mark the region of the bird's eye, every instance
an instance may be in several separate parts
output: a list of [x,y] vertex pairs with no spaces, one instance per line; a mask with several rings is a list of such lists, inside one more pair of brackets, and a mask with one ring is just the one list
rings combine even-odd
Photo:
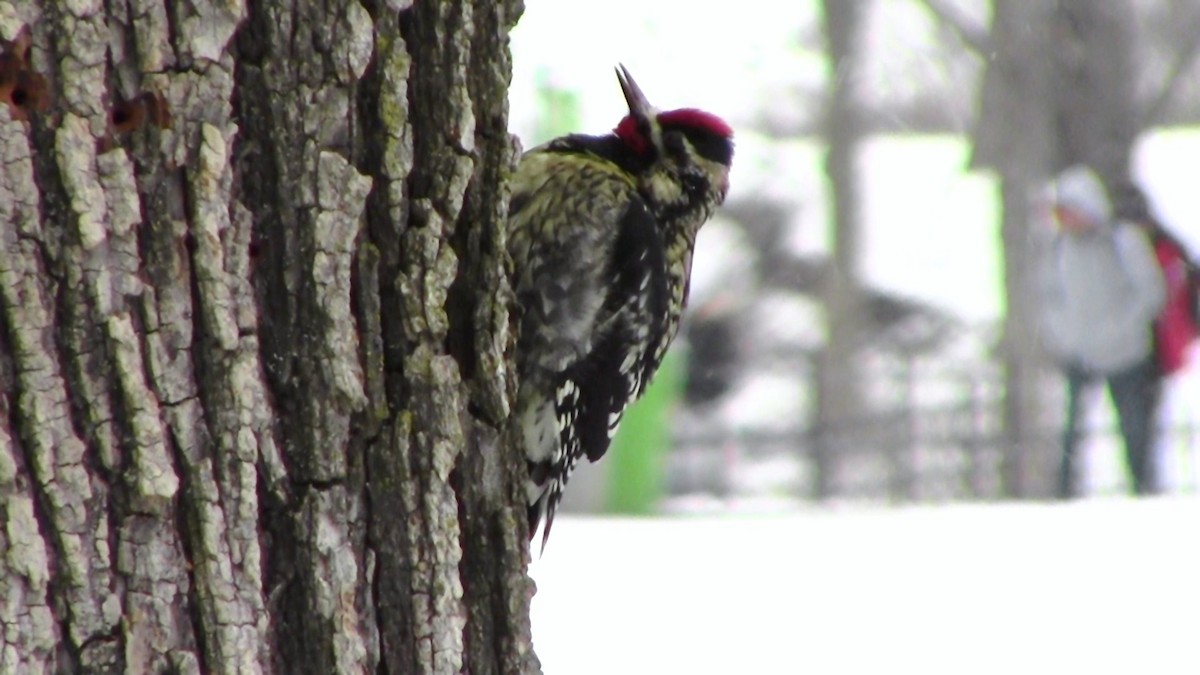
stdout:
[[686,157],[686,142],[682,133],[678,131],[667,131],[663,137],[663,142],[668,154],[678,157]]

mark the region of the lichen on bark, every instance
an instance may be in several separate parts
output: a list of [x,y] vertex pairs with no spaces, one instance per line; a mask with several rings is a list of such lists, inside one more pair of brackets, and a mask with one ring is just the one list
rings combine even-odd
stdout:
[[[517,477],[523,466],[500,437],[513,389],[504,242],[505,184],[517,146],[507,131],[508,32],[519,10],[510,2],[175,2],[79,0],[58,5],[0,4],[0,37],[9,40],[28,28],[33,49],[27,65],[45,76],[52,97],[48,110],[0,111],[0,590],[0,669],[156,672],[536,672],[528,626],[529,586]],[[136,102],[149,100],[169,114],[129,118]]]

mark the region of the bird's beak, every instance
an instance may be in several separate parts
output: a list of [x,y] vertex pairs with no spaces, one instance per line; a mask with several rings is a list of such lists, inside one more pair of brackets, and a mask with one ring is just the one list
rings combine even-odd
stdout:
[[654,114],[654,108],[649,102],[624,65],[619,65],[616,70],[618,79],[629,108],[630,114],[642,119],[651,119]]

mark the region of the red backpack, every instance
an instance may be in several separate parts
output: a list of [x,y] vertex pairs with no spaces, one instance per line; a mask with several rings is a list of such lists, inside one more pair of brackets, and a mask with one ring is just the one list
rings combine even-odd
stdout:
[[1150,230],[1152,243],[1165,280],[1167,297],[1165,306],[1154,323],[1154,345],[1156,360],[1161,374],[1170,375],[1182,369],[1187,363],[1188,350],[1191,344],[1200,334],[1200,268],[1192,263],[1183,244],[1156,223]]

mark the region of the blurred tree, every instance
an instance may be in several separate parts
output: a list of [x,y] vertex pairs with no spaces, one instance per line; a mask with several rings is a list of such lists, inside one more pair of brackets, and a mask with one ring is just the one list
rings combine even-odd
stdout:
[[831,495],[838,457],[837,440],[854,419],[862,414],[863,401],[861,376],[858,355],[865,328],[862,285],[859,277],[861,250],[861,178],[857,165],[859,150],[865,134],[864,111],[857,94],[863,59],[860,37],[866,0],[824,0],[822,4],[823,23],[830,74],[822,130],[826,146],[825,169],[832,198],[832,248],[833,264],[824,278],[823,296],[827,325],[826,344],[817,361],[816,421],[813,429],[814,491],[818,500]]
[[1135,84],[1139,102],[1138,128],[1143,129],[1158,125],[1193,125],[1200,122],[1200,21],[1200,1],[1170,3],[1142,0],[1134,3],[1136,29],[1138,36],[1134,46],[1139,75]]
[[504,249],[505,177],[514,166],[516,145],[507,132],[508,32],[520,12],[520,2],[178,2],[55,7],[19,0],[0,10],[0,522],[1,672],[489,673],[538,671],[531,647],[521,454],[505,450],[500,431],[513,390]]

